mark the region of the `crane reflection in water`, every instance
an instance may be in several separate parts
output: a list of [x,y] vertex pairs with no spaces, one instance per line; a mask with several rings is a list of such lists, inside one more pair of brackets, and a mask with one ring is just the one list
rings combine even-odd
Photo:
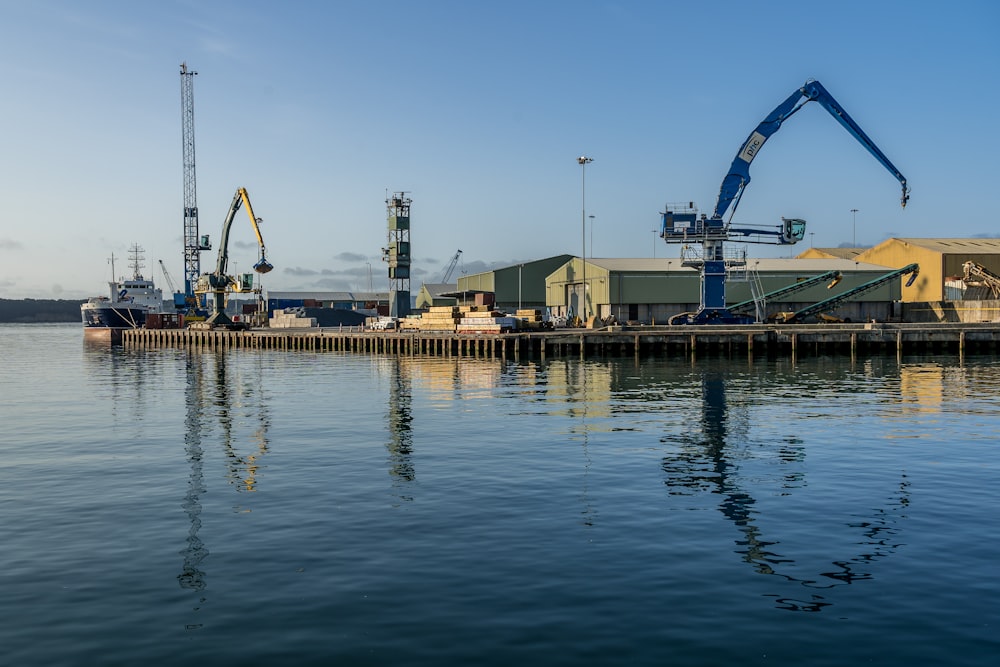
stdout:
[[[185,361],[186,371],[184,449],[190,468],[187,487],[181,506],[188,518],[189,528],[185,546],[180,553],[183,559],[178,581],[181,588],[203,592],[207,585],[203,563],[209,555],[209,550],[200,538],[202,498],[207,490],[204,469],[206,454],[204,442],[215,440],[213,430],[217,424],[222,428],[221,444],[226,463],[226,478],[239,494],[256,492],[261,459],[268,453],[268,430],[270,419],[260,384],[263,373],[258,369],[248,377],[257,377],[256,381],[243,382],[227,376],[226,353],[189,352]],[[254,430],[248,439],[247,454],[240,454],[242,435],[239,428],[244,417]],[[199,599],[199,605],[206,601],[203,595]]]
[[[748,443],[749,426],[743,406],[732,407],[728,401],[727,377],[722,371],[708,369],[701,374],[702,413],[694,431],[680,435],[661,438],[661,442],[672,446],[672,452],[662,460],[662,468],[667,476],[665,483],[674,495],[718,494],[721,498],[717,508],[743,534],[736,542],[736,553],[759,574],[779,577],[809,589],[811,593],[806,601],[773,594],[776,606],[785,610],[817,612],[833,604],[822,595],[823,590],[874,578],[869,565],[893,553],[897,547],[898,524],[908,503],[908,481],[904,474],[884,507],[871,509],[869,515],[843,522],[854,535],[852,551],[829,561],[829,568],[815,573],[802,574],[803,568],[790,553],[780,552],[781,540],[767,534],[760,524],[764,514],[756,498],[741,486],[741,480],[748,479],[740,467],[750,457],[743,446]],[[777,459],[782,466],[801,464],[805,456],[801,440],[788,436],[777,448]],[[803,472],[790,469],[781,477],[782,496],[792,496],[793,489],[806,486]]]

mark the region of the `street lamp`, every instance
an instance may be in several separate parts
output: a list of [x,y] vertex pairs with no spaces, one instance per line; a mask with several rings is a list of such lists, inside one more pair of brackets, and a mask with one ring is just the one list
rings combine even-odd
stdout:
[[518,265],[518,310],[521,310],[522,306],[522,270],[524,265],[523,263]]
[[593,215],[588,215],[589,221],[590,221],[590,225],[591,257],[595,257],[593,246],[594,246],[593,239],[594,224],[595,216]]
[[585,197],[585,170],[586,164],[593,162],[593,158],[585,156],[581,156],[577,159],[581,167],[581,187],[582,209],[582,245],[583,249],[582,260],[582,273],[583,293],[582,297],[583,301],[581,308],[583,312],[585,321],[589,315],[587,307],[586,258],[586,220]]
[[859,209],[853,208],[851,209],[852,215],[852,246],[857,249],[856,238],[856,214]]

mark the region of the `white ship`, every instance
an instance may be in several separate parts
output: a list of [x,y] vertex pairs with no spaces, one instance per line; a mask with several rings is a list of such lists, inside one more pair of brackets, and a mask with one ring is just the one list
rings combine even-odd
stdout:
[[[145,323],[148,315],[152,313],[164,313],[162,289],[156,288],[152,280],[146,279],[141,273],[144,249],[135,244],[129,249],[132,277],[109,282],[109,296],[92,297],[80,306],[85,338],[117,338],[123,329],[141,328]],[[114,275],[113,260],[112,256],[112,272]]]

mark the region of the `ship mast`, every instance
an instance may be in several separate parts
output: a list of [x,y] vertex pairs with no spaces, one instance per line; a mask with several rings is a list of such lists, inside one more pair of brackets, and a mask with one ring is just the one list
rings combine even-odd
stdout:
[[144,266],[143,262],[144,256],[144,248],[134,243],[129,249],[130,259],[130,266],[133,271],[133,280],[143,280],[144,278],[140,271]]

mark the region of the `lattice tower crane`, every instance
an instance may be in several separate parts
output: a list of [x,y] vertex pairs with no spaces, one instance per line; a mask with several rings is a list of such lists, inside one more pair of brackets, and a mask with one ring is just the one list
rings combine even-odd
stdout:
[[193,304],[195,299],[195,287],[201,273],[200,266],[200,250],[211,250],[207,237],[199,239],[199,231],[196,186],[194,123],[193,81],[197,72],[189,70],[186,63],[182,63],[180,73],[181,81],[182,130],[183,186],[184,201],[183,205],[184,251],[184,295]]

